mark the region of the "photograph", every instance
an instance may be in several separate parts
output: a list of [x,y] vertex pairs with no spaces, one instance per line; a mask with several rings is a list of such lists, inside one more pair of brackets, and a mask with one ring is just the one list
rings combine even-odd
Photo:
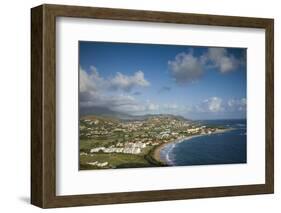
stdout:
[[246,108],[247,75],[246,66],[246,48],[217,47],[209,47],[177,45],[122,43],[86,41],[79,41],[79,162],[79,170],[156,167],[247,163]]

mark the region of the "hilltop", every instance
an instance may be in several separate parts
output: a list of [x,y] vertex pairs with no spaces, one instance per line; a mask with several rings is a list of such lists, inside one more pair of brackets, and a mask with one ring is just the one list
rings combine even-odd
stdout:
[[96,115],[92,114],[94,115],[85,115],[81,116],[80,120],[101,120],[114,122],[127,121],[147,121],[155,119],[165,120],[166,119],[172,119],[180,121],[192,121],[189,119],[187,119],[182,116],[169,114],[155,114],[137,115],[120,114],[110,115],[105,115],[107,114],[101,115]]

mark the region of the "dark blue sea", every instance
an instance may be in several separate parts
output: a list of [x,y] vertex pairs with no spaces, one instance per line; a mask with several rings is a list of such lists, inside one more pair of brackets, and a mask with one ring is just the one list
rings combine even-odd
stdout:
[[198,121],[199,123],[209,125],[218,125],[233,128],[232,130],[221,133],[217,133],[209,135],[205,135],[192,138],[184,141],[180,143],[172,144],[168,144],[162,149],[160,153],[161,159],[166,161],[170,165],[176,166],[199,165],[226,164],[230,164],[247,163],[247,145],[246,124],[246,120],[209,120],[207,121]]

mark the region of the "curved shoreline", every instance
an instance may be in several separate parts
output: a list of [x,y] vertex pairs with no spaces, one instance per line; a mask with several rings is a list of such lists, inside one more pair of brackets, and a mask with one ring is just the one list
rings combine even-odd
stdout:
[[155,160],[160,162],[164,164],[164,165],[171,166],[171,163],[166,160],[168,159],[162,159],[161,157],[161,153],[162,149],[166,148],[169,145],[173,144],[175,145],[191,139],[194,138],[198,137],[211,135],[216,134],[223,133],[235,129],[233,128],[227,128],[229,129],[217,130],[217,131],[210,134],[203,134],[193,135],[178,139],[165,143],[163,143],[156,147],[152,155],[152,156]]

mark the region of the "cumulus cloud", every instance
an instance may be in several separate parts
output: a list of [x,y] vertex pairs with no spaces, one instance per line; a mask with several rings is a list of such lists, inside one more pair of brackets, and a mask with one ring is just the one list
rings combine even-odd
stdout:
[[206,99],[201,103],[197,106],[197,110],[200,112],[219,112],[224,111],[223,100],[221,98],[217,97],[212,97],[207,99]]
[[144,110],[144,106],[141,105],[134,97],[127,95],[119,95],[115,96],[107,97],[108,101],[106,105],[105,106],[109,107],[111,110],[121,112],[125,112],[134,113],[139,112]]
[[237,59],[232,55],[228,53],[227,49],[223,48],[208,48],[208,51],[205,57],[207,62],[209,60],[213,65],[216,68],[222,73],[226,73],[235,70],[237,67],[239,63],[238,59]]
[[[87,72],[80,67],[80,102],[81,112],[93,112],[92,109],[98,110],[119,112],[132,114],[134,115],[152,113],[167,113],[183,115],[192,115],[192,113],[205,113],[217,115],[227,112],[238,112],[245,113],[246,109],[246,98],[224,100],[219,97],[211,97],[204,100],[198,104],[189,106],[187,105],[181,105],[177,103],[162,103],[160,104],[156,102],[146,101],[139,101],[136,96],[140,95],[140,92],[135,92],[129,93],[134,87],[145,87],[149,85],[149,82],[145,79],[144,74],[140,71],[136,72],[132,75],[128,76],[120,73],[110,78],[103,78],[94,66]],[[170,87],[163,87],[162,90],[167,91],[171,89]],[[186,59],[179,59],[183,61]],[[187,57],[183,55],[182,57]]]
[[80,106],[82,111],[89,111],[89,109],[102,108],[112,111],[119,112],[131,112],[133,113],[143,111],[145,110],[145,107],[140,104],[135,98],[129,95],[120,94],[114,95],[106,95],[95,93],[89,93],[89,95],[87,99],[81,100],[80,98]]
[[144,74],[141,70],[136,72],[132,75],[131,76],[125,75],[119,72],[117,72],[115,76],[110,78],[106,79],[100,76],[98,71],[95,66],[91,66],[89,72],[87,72],[83,69],[80,66],[80,92],[85,92],[101,90],[121,90],[126,92],[130,92],[134,87],[146,87],[150,85],[150,83],[145,79]]
[[218,97],[211,97],[209,98],[204,100],[200,103],[194,107],[194,111],[199,112],[210,113],[229,112],[233,112],[246,111],[246,98],[237,99],[233,99],[223,100],[222,98]]
[[150,103],[146,106],[146,110],[149,111],[158,111],[160,107],[158,104]]
[[138,86],[142,87],[146,87],[149,86],[149,82],[144,78],[144,74],[142,71],[138,71],[133,74],[135,75],[129,76],[125,75],[119,72],[118,71],[116,75],[114,78],[110,79],[110,86],[114,89],[120,89],[126,91],[131,91],[132,88]]
[[245,111],[247,106],[246,102],[246,98],[241,98],[243,99],[232,99],[228,100],[227,105],[229,110],[232,111]]
[[189,83],[197,80],[201,78],[203,74],[203,65],[201,61],[200,62],[200,58],[196,57],[191,52],[189,53],[181,53],[177,55],[176,54],[175,60],[171,61],[168,61],[168,63],[171,73],[173,77],[177,83],[182,84]]
[[[106,79],[101,76],[95,66],[91,66],[87,73],[81,66],[80,69],[80,86],[79,84],[80,90],[79,94],[81,111],[88,112],[92,109],[101,109],[120,112],[125,112],[132,113],[145,111],[148,106],[143,105],[137,101],[134,97],[128,94],[133,88],[138,87],[145,87],[149,86],[149,82],[145,79],[143,71],[136,71],[132,76],[125,75],[119,72],[115,76]],[[140,92],[136,93],[135,91],[134,95],[140,95]],[[115,91],[119,91],[119,93],[114,93]]]
[[179,85],[188,84],[196,81],[200,79],[210,67],[216,69],[221,73],[227,73],[236,70],[240,65],[244,64],[244,59],[237,59],[234,55],[230,54],[226,48],[208,48],[207,51],[198,56],[194,56],[193,51],[187,53],[183,52],[176,55],[174,60],[169,60],[168,63],[169,69],[172,76]]
[[170,104],[164,104],[163,107],[165,109],[172,110],[176,110],[180,109],[180,106],[178,104],[172,103]]
[[80,92],[94,91],[98,90],[99,87],[103,86],[104,82],[104,79],[100,77],[98,71],[97,73],[97,69],[93,66],[90,67],[90,72],[88,73],[83,69],[80,66],[80,76],[79,74],[80,82]]

